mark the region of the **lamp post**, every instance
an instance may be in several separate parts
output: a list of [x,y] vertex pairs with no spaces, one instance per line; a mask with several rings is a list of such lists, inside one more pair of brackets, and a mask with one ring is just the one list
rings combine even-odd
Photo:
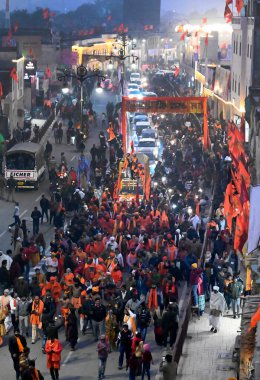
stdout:
[[[105,76],[102,75],[98,69],[93,71],[90,74],[89,71],[84,65],[81,65],[76,68],[76,72],[69,68],[62,70],[62,73],[58,74],[58,80],[66,82],[68,78],[73,78],[77,79],[80,83],[80,113],[81,111],[80,120],[80,126],[81,132],[83,129],[83,107],[84,103],[83,88],[83,84],[87,79],[96,78],[98,79],[97,89],[101,88],[101,81],[105,81]],[[68,91],[67,91],[63,93],[68,93]]]
[[[121,74],[121,85],[122,97],[124,94],[124,72],[125,67],[124,62],[127,58],[131,58],[132,62],[130,62],[134,65],[137,61],[139,57],[133,54],[127,54],[127,47],[132,43],[132,49],[134,49],[136,45],[132,42],[130,40],[128,36],[123,32],[123,33],[119,34],[116,40],[116,44],[113,44],[114,50],[116,50],[116,53],[112,53],[111,55],[106,57],[107,60],[109,60],[109,64],[111,67],[112,63],[112,59],[116,59],[120,60],[121,64],[122,71]],[[117,45],[119,45],[119,49],[118,47]]]

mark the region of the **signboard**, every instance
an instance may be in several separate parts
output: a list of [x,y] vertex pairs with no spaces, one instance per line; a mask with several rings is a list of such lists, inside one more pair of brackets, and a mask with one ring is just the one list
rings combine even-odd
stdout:
[[24,78],[25,80],[29,80],[32,77],[36,75],[37,67],[37,61],[35,60],[25,60],[24,63]]
[[15,180],[36,180],[37,178],[37,173],[36,171],[20,170],[6,170],[5,174],[5,178],[8,179],[12,175]]
[[158,98],[154,97],[145,97],[141,100],[131,99],[124,97],[125,106],[126,111],[134,113],[134,112],[155,113],[165,113],[188,114],[204,114],[204,105],[205,97],[162,97]]

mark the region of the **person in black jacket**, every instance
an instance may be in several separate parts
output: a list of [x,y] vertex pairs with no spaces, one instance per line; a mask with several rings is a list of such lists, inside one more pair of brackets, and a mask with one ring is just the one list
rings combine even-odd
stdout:
[[34,208],[34,209],[31,214],[31,217],[33,221],[33,235],[37,235],[39,232],[39,227],[40,219],[42,218],[42,214],[41,213],[38,209],[36,205]]
[[105,332],[105,327],[106,309],[104,305],[101,302],[100,298],[96,298],[94,306],[92,307],[91,314],[92,324],[93,330],[93,334],[96,339],[97,342],[98,340],[100,335],[104,334]]
[[127,367],[128,366],[128,362],[130,358],[131,354],[131,349],[133,333],[130,331],[127,324],[124,324],[122,329],[119,333],[117,341],[117,344],[119,347],[120,354],[119,355],[118,369],[122,369],[123,367],[124,354],[125,354],[127,363]]
[[70,344],[71,348],[71,351],[74,351],[78,338],[78,329],[77,318],[75,312],[75,308],[71,305],[69,308],[69,313],[67,319],[67,332],[68,340]]
[[175,342],[177,334],[178,328],[178,305],[170,302],[168,306],[167,311],[163,314],[162,319],[162,323],[161,323],[163,331],[164,341],[164,347],[167,347],[167,344],[168,336],[170,336],[170,348],[172,349],[173,345]]
[[40,371],[39,370],[35,368],[35,360],[29,360],[27,366],[23,368],[21,375],[21,380],[33,380],[37,379],[40,380],[44,380],[44,378]]
[[145,302],[143,302],[139,307],[137,313],[136,320],[137,318],[137,327],[139,332],[141,333],[142,341],[145,342],[146,335],[147,333],[147,329],[151,321],[151,315],[148,309],[145,304]]
[[92,298],[91,294],[87,294],[86,297],[82,303],[82,305],[79,310],[79,314],[83,314],[84,315],[83,324],[80,326],[82,334],[85,335],[86,333],[86,331],[89,327],[89,325],[92,329],[91,312],[95,304]]
[[19,379],[20,375],[20,371],[19,360],[20,356],[28,351],[27,345],[26,338],[20,334],[20,332],[18,328],[16,328],[14,332],[14,335],[9,338],[9,351],[11,355],[13,362],[14,369],[16,373],[16,379]]
[[41,213],[42,214],[41,219],[41,223],[43,223],[43,219],[45,214],[46,215],[47,223],[49,219],[48,212],[48,211],[50,207],[50,203],[48,199],[44,197],[46,196],[43,194],[40,201]]

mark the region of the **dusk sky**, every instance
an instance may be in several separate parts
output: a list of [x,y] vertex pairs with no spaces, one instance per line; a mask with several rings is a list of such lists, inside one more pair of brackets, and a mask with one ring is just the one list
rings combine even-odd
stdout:
[[[190,13],[195,10],[199,10],[204,11],[214,8],[218,9],[219,13],[223,13],[224,9],[225,0],[196,0],[198,1],[190,0],[162,0],[162,10],[174,10],[179,13],[185,12],[186,13]],[[70,10],[75,8],[82,4],[93,1],[89,0],[51,0],[10,0],[11,9],[17,8],[22,9],[32,9],[38,6],[41,7],[50,7],[51,9],[64,11],[65,9]],[[2,1],[2,7],[5,2],[6,1]]]

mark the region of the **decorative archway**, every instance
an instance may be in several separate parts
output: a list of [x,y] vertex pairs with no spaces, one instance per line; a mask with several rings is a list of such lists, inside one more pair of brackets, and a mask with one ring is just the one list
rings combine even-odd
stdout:
[[207,150],[209,146],[209,133],[208,128],[207,105],[207,97],[145,97],[141,100],[135,99],[131,99],[127,96],[123,96],[122,101],[122,112],[121,129],[123,141],[123,147],[125,154],[127,150],[127,127],[126,112],[137,112],[152,113],[163,114],[167,113],[174,114],[204,114],[203,131],[203,142],[204,150]]

